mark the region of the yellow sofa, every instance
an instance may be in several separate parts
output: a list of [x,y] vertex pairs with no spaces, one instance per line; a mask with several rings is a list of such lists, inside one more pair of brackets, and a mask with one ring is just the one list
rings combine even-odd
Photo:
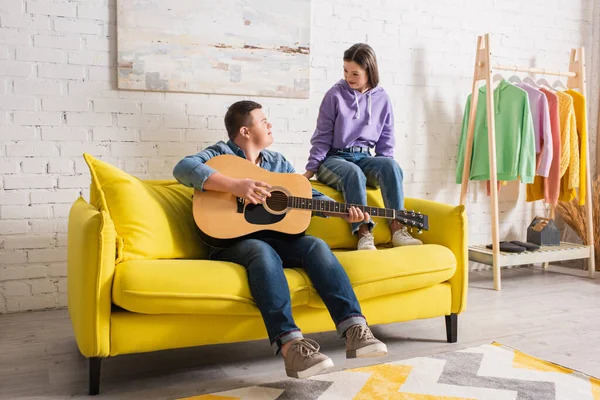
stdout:
[[[79,350],[90,362],[89,394],[99,394],[101,359],[118,355],[213,344],[265,339],[267,335],[260,315],[250,294],[245,269],[237,264],[206,260],[206,249],[197,236],[192,215],[192,190],[174,181],[141,181],[111,165],[84,154],[91,171],[90,203],[80,197],[72,206],[69,217],[68,236],[68,308]],[[374,232],[379,252],[355,252],[356,238],[349,233],[348,224],[341,219],[313,217],[308,232],[325,240],[334,251],[347,273],[370,325],[446,316],[447,341],[457,341],[457,315],[465,309],[467,290],[467,223],[464,207],[408,198],[405,206],[429,215],[430,230],[422,233],[423,246],[389,248],[390,235],[384,220],[378,220]],[[306,333],[334,330],[334,323],[303,270],[287,268],[285,272],[290,290],[294,316],[299,327]],[[379,190],[369,189],[368,198],[371,205],[383,207]],[[316,182],[314,187],[341,202],[341,194]]]

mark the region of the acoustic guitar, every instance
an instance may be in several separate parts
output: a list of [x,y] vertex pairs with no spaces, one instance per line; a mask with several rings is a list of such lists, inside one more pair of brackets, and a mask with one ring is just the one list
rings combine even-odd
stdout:
[[[230,193],[195,190],[193,200],[193,216],[203,242],[215,247],[227,247],[242,239],[267,237],[291,238],[303,235],[309,225],[313,211],[319,211],[341,216],[347,213],[352,204],[312,199],[312,188],[308,179],[299,174],[271,172],[257,166],[245,159],[234,155],[222,155],[209,159],[206,164],[221,173],[230,177],[240,179],[247,178],[264,182],[270,185],[270,196],[260,204],[253,204]],[[428,216],[414,211],[398,210],[358,205],[353,205],[374,217],[399,220],[402,224],[422,230],[428,230]]]

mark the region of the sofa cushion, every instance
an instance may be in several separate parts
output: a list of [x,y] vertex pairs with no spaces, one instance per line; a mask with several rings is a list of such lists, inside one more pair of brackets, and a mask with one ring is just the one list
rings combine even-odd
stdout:
[[96,159],[88,154],[83,155],[89,167],[92,178],[92,184],[90,188],[90,202],[98,209],[107,211],[114,223],[120,244],[118,250],[118,261],[145,259],[202,258],[205,254],[205,247],[198,237],[192,213],[192,198],[193,190],[182,185],[175,181],[142,181],[107,163]]
[[[352,235],[351,231],[350,224],[341,218],[335,217],[329,218],[313,217],[306,233],[323,239],[332,249],[356,249],[358,239],[356,235]],[[376,224],[373,230],[376,245],[391,243],[391,234],[388,225],[389,220],[383,218],[373,217]],[[344,202],[343,194],[332,188],[319,182],[312,180],[312,187],[338,202]],[[367,190],[367,202],[370,206],[377,207],[384,207],[380,190],[368,187]]]
[[[344,268],[359,300],[362,301],[377,297],[431,286],[448,280],[454,275],[456,268],[456,259],[454,255],[448,248],[433,244],[392,248],[380,248],[376,251],[333,251]],[[326,307],[313,288],[308,305],[314,307]],[[311,282],[303,269],[298,272],[303,275],[307,281]]]
[[[115,304],[129,311],[148,314],[206,314],[229,315],[260,315],[250,292],[245,267],[228,262],[201,260],[130,260],[117,265],[113,287],[112,298]],[[287,268],[284,271],[291,294],[292,306],[307,305],[309,296],[309,285],[303,276],[293,269]]]
[[[159,181],[141,180],[112,165],[97,159],[88,154],[84,154],[84,158],[89,167],[92,178],[92,184],[90,188],[90,203],[98,209],[107,211],[114,222],[118,237],[117,262],[138,259],[172,259],[176,258],[201,259],[206,256],[206,246],[199,240],[192,212],[193,189],[184,186],[175,180]],[[340,218],[330,218],[312,217],[307,233],[322,239],[333,249],[354,249],[357,244],[357,237],[351,234],[349,223]],[[377,223],[373,231],[376,244],[389,243],[391,239],[386,219],[374,218]],[[344,202],[343,195],[337,191],[312,179],[312,186],[337,201]],[[373,206],[384,207],[379,189],[367,188],[368,203]]]
[[[202,260],[131,260],[117,265],[113,289],[113,302],[124,309],[134,312],[150,314],[202,314],[259,315],[258,311],[250,293],[245,270],[242,266],[226,262]],[[431,286],[449,279],[455,272],[456,260],[452,252],[439,244],[383,249],[374,252],[360,251],[335,252],[347,273],[359,300],[364,301],[372,298]],[[284,269],[291,295],[292,306],[308,305],[314,307],[325,307],[302,269]]]

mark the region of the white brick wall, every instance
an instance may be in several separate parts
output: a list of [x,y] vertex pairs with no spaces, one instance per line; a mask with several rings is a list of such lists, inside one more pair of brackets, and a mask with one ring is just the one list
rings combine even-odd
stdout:
[[56,81],[40,80],[30,79],[32,80],[14,80],[14,89],[15,93],[19,93],[23,95],[46,95],[59,96],[62,94],[61,83]]
[[[226,138],[222,119],[228,105],[243,97],[180,93],[121,92],[116,89],[116,13],[114,0],[0,0],[0,313],[65,306],[68,211],[74,200],[89,193],[90,176],[81,155],[85,151],[115,164],[140,177],[170,178],[170,171],[179,158]],[[594,10],[594,1],[531,0],[526,2],[482,0],[409,2],[392,0],[357,1],[324,0],[312,3],[311,94],[310,100],[259,98],[275,127],[276,150],[283,151],[302,173],[322,96],[342,75],[342,52],[354,42],[365,41],[374,46],[379,60],[382,83],[395,105],[397,147],[396,156],[404,170],[406,195],[458,204],[460,187],[454,183],[457,144],[460,133],[464,104],[471,85],[476,35],[491,31],[493,52],[498,62],[566,70],[570,48],[586,45],[590,101],[590,132],[595,132],[598,99],[596,94],[600,75],[600,10]],[[501,237],[523,238],[526,225],[543,206],[524,203],[524,187],[512,184],[501,190]],[[490,243],[489,199],[481,185],[471,183],[469,196],[470,242]]]
[[[76,6],[74,2],[62,2],[40,1],[27,1],[27,12],[34,15],[45,15],[65,17],[76,17]],[[55,22],[60,20],[58,18]]]
[[2,140],[9,141],[19,141],[23,142],[37,140],[36,127],[23,127],[11,126],[9,127],[4,127],[0,128],[0,136]]
[[76,36],[63,36],[40,34],[33,37],[34,46],[42,48],[46,47],[49,48],[53,48],[62,50],[79,49],[81,48],[81,38]]

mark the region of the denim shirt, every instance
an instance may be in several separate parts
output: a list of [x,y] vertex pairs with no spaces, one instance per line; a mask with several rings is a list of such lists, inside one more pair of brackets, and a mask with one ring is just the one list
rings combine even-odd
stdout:
[[[210,146],[196,154],[188,156],[181,160],[174,168],[173,174],[177,181],[186,186],[204,191],[204,183],[216,170],[205,164],[209,159],[217,156],[226,154],[233,155],[246,159],[244,151],[238,146],[230,140],[226,143],[222,141]],[[264,149],[261,153],[261,167],[268,171],[282,173],[296,173],[294,168],[281,153]],[[332,199],[313,188],[312,191],[312,198],[318,200],[333,201]],[[315,214],[319,216],[325,216],[320,213]]]

